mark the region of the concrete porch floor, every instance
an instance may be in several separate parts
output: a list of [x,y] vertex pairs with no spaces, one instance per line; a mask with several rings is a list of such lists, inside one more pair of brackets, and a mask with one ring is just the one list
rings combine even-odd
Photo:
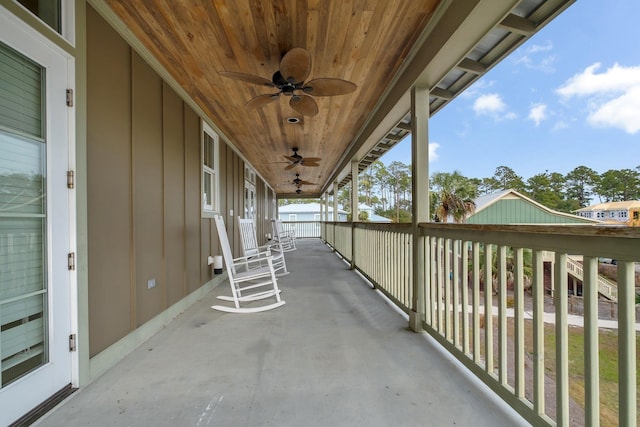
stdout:
[[290,274],[280,278],[279,283],[286,305],[271,311],[254,314],[229,314],[212,310],[210,306],[221,302],[214,297],[231,292],[226,281],[99,378],[73,395],[35,424],[41,426],[372,426],[506,426],[528,424],[448,356],[444,355],[427,335],[408,331],[407,321],[359,276],[353,272],[318,239],[298,240],[298,250],[285,254]]

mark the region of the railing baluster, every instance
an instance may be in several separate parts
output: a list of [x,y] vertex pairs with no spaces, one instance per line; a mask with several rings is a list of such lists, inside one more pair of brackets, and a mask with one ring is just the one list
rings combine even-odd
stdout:
[[432,303],[432,325],[435,330],[439,329],[438,322],[438,294],[439,296],[438,287],[438,262],[439,257],[438,252],[438,238],[433,236],[431,244],[431,283],[430,287]]
[[583,280],[584,312],[584,356],[585,388],[585,426],[590,426],[594,427],[600,425],[599,406],[599,381],[598,314],[597,258],[589,257],[584,257],[583,262],[583,269],[584,273]]
[[544,376],[544,286],[543,257],[542,251],[537,250],[533,252],[533,355],[534,359],[533,364],[534,398],[534,411],[539,415],[545,415]]
[[469,305],[468,288],[469,283],[468,276],[468,262],[469,242],[465,241],[461,241],[462,249],[462,277],[461,283],[462,299],[461,303],[462,313],[462,349],[464,354],[469,354],[470,349],[469,344],[469,318],[468,303]]
[[485,243],[484,247],[485,251],[484,268],[484,318],[485,340],[485,370],[490,374],[494,373],[493,343],[493,307],[492,296],[493,291],[492,284],[492,245]]
[[506,386],[508,377],[507,372],[508,367],[507,362],[507,315],[506,310],[507,278],[506,247],[501,244],[498,248],[498,271],[499,275],[498,306],[498,323],[499,371],[499,381],[501,385]]
[[556,362],[556,422],[558,426],[569,426],[569,399],[568,370],[568,325],[567,321],[568,305],[568,301],[567,258],[566,253],[556,253],[555,260],[555,278],[556,290],[555,300]]
[[436,290],[437,294],[436,296],[437,300],[436,308],[438,315],[438,332],[444,336],[444,322],[442,306],[443,301],[444,297],[443,293],[444,291],[444,264],[443,255],[444,247],[443,238],[437,238],[437,286]]
[[514,281],[514,308],[515,312],[514,327],[515,367],[515,392],[518,399],[525,399],[525,355],[524,340],[525,336],[524,329],[524,257],[522,248],[514,248],[515,264]]
[[636,374],[637,376],[635,317],[635,266],[633,262],[618,261],[618,323],[619,327],[618,336],[618,358],[619,396],[619,426],[635,426],[637,414],[637,393]]
[[453,260],[452,264],[453,270],[453,300],[452,304],[453,324],[453,342],[455,346],[460,346],[459,305],[460,301],[459,300],[460,272],[460,245],[461,243],[458,239],[453,242]]
[[449,341],[451,341],[452,335],[451,316],[452,312],[451,307],[451,296],[452,278],[453,270],[452,272],[451,251],[451,239],[444,239],[444,266],[443,271],[444,279],[443,283],[444,289],[444,304],[445,334],[445,338]]
[[[432,325],[432,313],[431,309],[432,305],[431,292],[430,294],[431,284],[431,260],[432,255],[431,246],[431,239],[428,235],[424,237],[424,254],[425,258],[423,259],[425,272],[423,276],[425,280],[424,286],[425,286],[424,294],[425,302],[425,321],[427,325]],[[414,260],[414,262],[419,262],[419,260]]]
[[480,363],[480,308],[479,310],[480,295],[479,291],[480,285],[480,246],[479,242],[473,242],[472,246],[473,268],[472,287],[473,285],[472,299],[473,309],[472,307],[473,321],[473,360],[478,366]]

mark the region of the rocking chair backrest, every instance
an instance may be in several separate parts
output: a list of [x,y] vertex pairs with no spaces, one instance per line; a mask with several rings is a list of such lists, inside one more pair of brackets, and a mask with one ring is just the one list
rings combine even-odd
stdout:
[[214,218],[222,250],[224,261],[230,277],[234,276],[236,272],[233,260],[233,256],[231,250],[224,222],[221,216],[217,215]]
[[259,252],[259,246],[256,237],[256,233],[255,226],[252,219],[243,219],[238,216],[238,222],[240,231],[241,241],[244,256],[250,256],[254,255]]

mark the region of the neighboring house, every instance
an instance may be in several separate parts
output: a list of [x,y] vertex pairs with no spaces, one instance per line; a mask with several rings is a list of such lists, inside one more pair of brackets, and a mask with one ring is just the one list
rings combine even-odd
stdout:
[[509,189],[479,197],[474,201],[476,205],[475,213],[467,218],[466,223],[471,224],[517,224],[521,225],[528,224],[590,224],[599,223],[599,221],[571,214],[555,211],[514,190]]
[[374,208],[368,205],[364,204],[360,204],[358,207],[359,212],[366,212],[367,214],[367,221],[370,222],[378,222],[391,223],[392,221],[391,219],[375,214],[374,209]]
[[636,200],[634,201],[627,201],[609,202],[601,203],[576,210],[577,215],[586,218],[595,219],[609,223],[613,223],[618,224],[622,223],[631,226],[640,226],[640,201]]
[[[278,218],[282,221],[321,221],[321,207],[320,203],[302,203],[300,204],[291,204],[280,206],[278,209]],[[337,217],[337,221],[346,221],[348,212],[338,209]],[[334,221],[333,217],[333,206],[328,206],[328,221]]]

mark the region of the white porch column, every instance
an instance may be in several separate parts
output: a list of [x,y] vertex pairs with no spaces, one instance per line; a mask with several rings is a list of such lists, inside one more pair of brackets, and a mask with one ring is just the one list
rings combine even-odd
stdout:
[[351,163],[352,183],[351,204],[352,219],[351,238],[351,269],[354,269],[356,265],[356,224],[359,220],[358,203],[358,195],[359,183],[358,179],[359,169],[358,170],[359,162],[356,160],[352,160]]
[[338,221],[338,181],[335,181],[333,187],[333,221],[336,222]]
[[422,330],[422,323],[425,317],[424,294],[426,286],[424,270],[425,257],[424,244],[424,238],[419,235],[418,223],[429,221],[429,170],[428,166],[429,156],[428,124],[429,116],[429,90],[425,87],[415,87],[411,88],[411,119],[412,131],[411,135],[412,159],[412,208],[413,242],[413,297],[409,323],[409,328],[415,332]]
[[352,221],[357,222],[359,217],[358,206],[358,189],[359,185],[358,178],[359,171],[358,170],[358,166],[359,162],[356,160],[352,160],[351,163],[352,185],[351,202]]

